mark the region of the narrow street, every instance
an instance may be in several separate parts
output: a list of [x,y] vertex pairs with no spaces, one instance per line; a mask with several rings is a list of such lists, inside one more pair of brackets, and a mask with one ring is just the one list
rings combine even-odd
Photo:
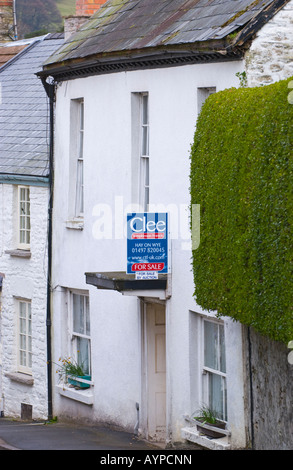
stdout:
[[15,421],[4,418],[0,418],[0,450],[143,450],[147,451],[160,450],[161,448],[142,440],[137,439],[133,434],[104,427],[96,426],[81,426],[73,424],[34,422],[27,422]]

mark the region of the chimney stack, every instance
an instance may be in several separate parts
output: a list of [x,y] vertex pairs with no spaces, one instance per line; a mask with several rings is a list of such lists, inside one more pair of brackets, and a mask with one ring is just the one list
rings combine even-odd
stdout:
[[100,6],[104,4],[108,0],[76,0],[76,10],[75,15],[66,18],[64,23],[65,41],[83,25],[100,7]]
[[79,16],[92,16],[100,7],[100,6],[104,4],[106,0],[77,0],[76,3],[76,15]]
[[15,38],[14,37],[15,33],[14,32],[14,5],[13,0],[0,0],[0,41],[10,41]]

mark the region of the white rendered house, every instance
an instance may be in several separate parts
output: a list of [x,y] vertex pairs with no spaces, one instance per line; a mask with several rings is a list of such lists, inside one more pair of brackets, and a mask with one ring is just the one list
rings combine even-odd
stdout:
[[[189,226],[189,154],[200,107],[210,93],[239,85],[237,74],[246,72],[250,79],[250,63],[245,67],[246,48],[228,35],[238,32],[243,45],[264,25],[256,19],[261,18],[263,6],[246,4],[245,13],[237,15],[238,10],[225,15],[199,2],[191,2],[185,13],[157,1],[155,14],[148,0],[129,1],[116,7],[110,0],[74,35],[44,65],[41,77],[53,77],[56,97],[53,259],[52,276],[54,361],[71,356],[84,363],[90,378],[87,389],[78,389],[59,382],[55,374],[54,414],[66,419],[110,423],[135,432],[151,440],[175,443],[186,438],[201,445],[214,448],[239,448],[248,446],[249,436],[246,401],[246,371],[243,350],[243,326],[226,318],[221,319],[211,312],[202,311],[193,296],[193,278],[191,270],[191,235]],[[168,212],[170,225],[170,273],[159,274],[156,280],[136,280],[134,274],[126,274],[127,258],[126,216],[131,212]],[[192,417],[203,403],[216,407],[227,424],[227,435],[219,441],[211,441],[191,432],[185,417]]]

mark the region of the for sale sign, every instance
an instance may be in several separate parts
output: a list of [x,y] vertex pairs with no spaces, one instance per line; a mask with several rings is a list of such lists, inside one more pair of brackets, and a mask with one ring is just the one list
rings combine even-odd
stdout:
[[131,213],[127,214],[127,273],[131,274],[135,273],[137,278],[152,279],[156,277],[157,273],[169,273],[168,254],[168,213],[154,213],[146,212],[144,213]]

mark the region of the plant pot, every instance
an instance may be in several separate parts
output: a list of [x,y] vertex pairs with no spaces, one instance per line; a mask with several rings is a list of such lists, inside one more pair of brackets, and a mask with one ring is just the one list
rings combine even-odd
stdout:
[[226,436],[226,433],[223,433],[219,430],[221,429],[225,430],[224,429],[226,428],[226,424],[225,422],[217,421],[218,422],[212,424],[205,422],[201,423],[199,419],[196,420],[197,424],[197,430],[201,433],[209,437],[214,438],[218,438]]
[[[75,386],[76,387],[83,389],[85,389],[90,387],[90,384],[84,383],[69,377],[68,379],[68,383]],[[76,379],[81,378],[79,379],[87,380],[91,381],[91,376],[89,375],[85,375],[83,376],[77,376]]]

